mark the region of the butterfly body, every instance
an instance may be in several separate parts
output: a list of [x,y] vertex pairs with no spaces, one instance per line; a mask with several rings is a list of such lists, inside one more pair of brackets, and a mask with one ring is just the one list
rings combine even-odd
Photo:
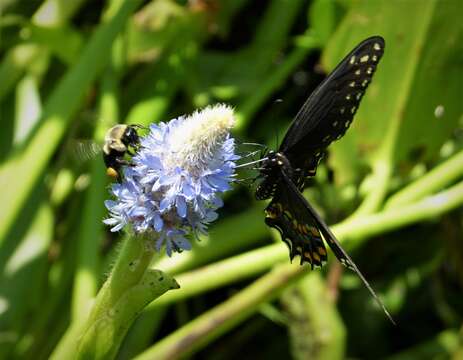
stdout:
[[280,179],[280,175],[283,167],[291,176],[294,171],[289,161],[283,153],[271,150],[267,153],[266,160],[262,162],[261,171],[260,171],[262,179],[260,183],[257,187],[255,194],[256,200],[263,200],[268,199],[274,196]]
[[265,221],[267,225],[276,229],[280,232],[283,241],[288,245],[290,260],[299,255],[301,264],[308,263],[313,267],[323,265],[327,260],[327,252],[324,244],[325,240],[337,258],[343,265],[355,271],[391,320],[390,315],[367,281],[326,224],[302,194],[306,181],[316,174],[317,167],[330,143],[341,138],[350,126],[361,100],[383,54],[385,43],[381,36],[373,36],[361,42],[348,54],[308,98],[293,120],[278,150],[269,152],[261,158],[260,177],[261,181],[256,190],[255,196],[257,200],[272,199],[265,210],[266,216]]

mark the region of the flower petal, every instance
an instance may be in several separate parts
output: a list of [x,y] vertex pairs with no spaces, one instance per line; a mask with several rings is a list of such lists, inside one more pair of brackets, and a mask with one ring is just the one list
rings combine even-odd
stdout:
[[176,199],[176,203],[177,213],[181,218],[185,218],[187,213],[187,205],[184,197],[182,196],[177,196]]

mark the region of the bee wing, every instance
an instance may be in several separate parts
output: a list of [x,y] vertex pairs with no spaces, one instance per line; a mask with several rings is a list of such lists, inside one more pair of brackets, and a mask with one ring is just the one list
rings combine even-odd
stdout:
[[71,152],[77,161],[82,162],[86,162],[100,154],[102,151],[102,147],[92,140],[76,140],[71,143]]

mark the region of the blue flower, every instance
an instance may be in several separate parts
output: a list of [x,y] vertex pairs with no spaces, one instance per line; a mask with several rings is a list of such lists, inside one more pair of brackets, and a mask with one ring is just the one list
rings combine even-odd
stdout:
[[191,245],[185,236],[191,234],[206,233],[207,225],[217,218],[217,209],[223,205],[219,195],[229,189],[234,176],[235,162],[239,157],[235,153],[234,139],[228,134],[234,123],[233,109],[225,105],[216,105],[196,112],[189,116],[174,119],[169,122],[150,126],[148,134],[142,138],[140,150],[132,158],[132,166],[125,168],[123,182],[112,184],[111,192],[115,199],[104,202],[111,215],[103,222],[111,227],[111,231],[119,231],[127,225],[137,234],[151,234],[156,239],[156,248],[158,252],[164,244],[169,257],[173,251],[190,250]]

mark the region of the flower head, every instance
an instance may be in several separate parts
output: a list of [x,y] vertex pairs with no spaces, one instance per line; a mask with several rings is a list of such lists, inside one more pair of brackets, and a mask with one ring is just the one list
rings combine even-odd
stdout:
[[233,109],[225,105],[216,105],[196,112],[189,116],[174,119],[169,122],[150,126],[149,134],[142,138],[140,149],[132,159],[133,166],[125,168],[123,183],[113,183],[111,190],[116,200],[108,200],[105,204],[111,216],[103,222],[108,225],[112,226],[111,231],[118,231],[128,224],[137,233],[157,233],[156,247],[159,251],[164,243],[169,257],[173,251],[189,250],[191,246],[185,235],[191,233],[206,232],[207,224],[217,218],[216,209],[224,205],[218,194],[229,190],[234,173],[235,161],[239,158],[234,152],[234,139],[228,134],[234,123]]

